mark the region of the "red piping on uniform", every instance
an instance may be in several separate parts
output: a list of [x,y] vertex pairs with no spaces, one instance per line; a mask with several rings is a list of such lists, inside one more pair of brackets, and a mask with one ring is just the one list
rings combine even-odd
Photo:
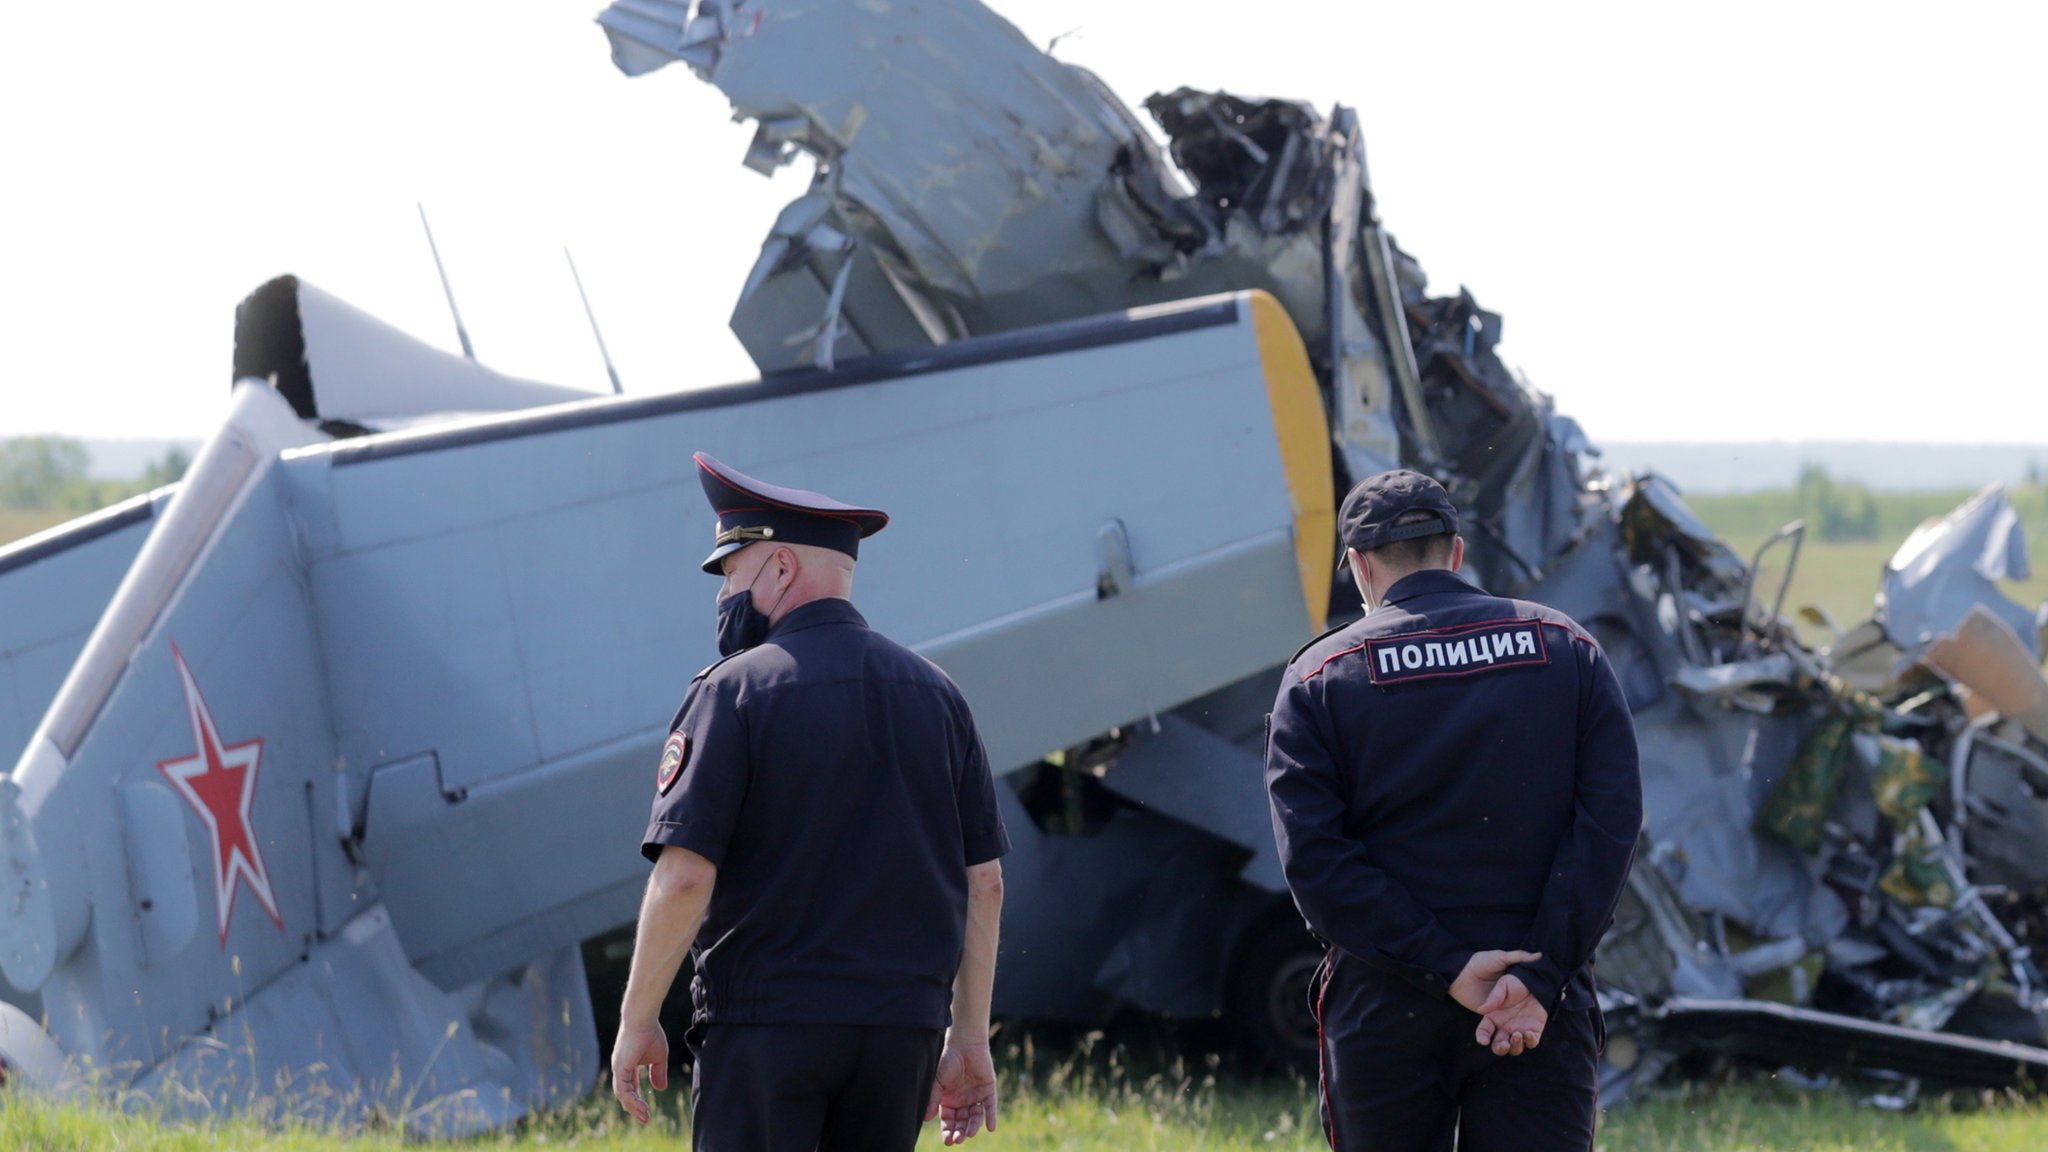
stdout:
[[1324,1013],[1323,1004],[1329,983],[1334,974],[1334,964],[1337,949],[1332,945],[1326,954],[1323,980],[1318,988],[1315,1009],[1317,1025],[1318,1071],[1319,1088],[1326,1138],[1333,1152],[1337,1152],[1335,1115],[1330,1105],[1326,1068],[1327,1057],[1324,1041],[1323,1025]]
[[1316,676],[1331,662],[1343,656],[1363,650],[1366,645],[1362,644],[1355,647],[1338,652],[1330,656],[1313,670],[1303,675],[1301,679],[1304,683]]

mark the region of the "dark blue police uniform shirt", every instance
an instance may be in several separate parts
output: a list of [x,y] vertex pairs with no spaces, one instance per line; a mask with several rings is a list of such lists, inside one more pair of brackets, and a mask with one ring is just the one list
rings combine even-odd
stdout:
[[664,773],[641,851],[652,861],[666,844],[696,851],[719,869],[707,914],[695,943],[696,975],[691,988],[698,1021],[713,1023],[789,1023],[945,1028],[964,939],[967,866],[995,859],[1009,850],[990,770],[967,705],[955,685],[934,664],[872,630],[846,599],[823,599],[790,610],[761,645],[717,663],[693,680],[671,728],[671,742],[682,741],[680,766]]
[[1380,608],[1310,644],[1289,663],[1272,713],[1266,777],[1281,861],[1298,905],[1313,930],[1347,955],[1441,995],[1476,950],[1520,948],[1543,953],[1542,960],[1514,969],[1533,995],[1555,1011],[1570,985],[1589,1003],[1590,980],[1578,979],[1612,918],[1642,824],[1637,744],[1623,695],[1600,646],[1566,615],[1540,605],[1486,595],[1447,570],[1424,570],[1394,583]]

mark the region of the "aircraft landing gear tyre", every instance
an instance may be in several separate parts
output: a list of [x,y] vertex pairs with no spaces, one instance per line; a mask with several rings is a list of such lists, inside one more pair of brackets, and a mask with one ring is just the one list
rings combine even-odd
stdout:
[[1255,923],[1239,944],[1226,987],[1226,1015],[1240,1042],[1264,1061],[1314,1076],[1318,1062],[1318,1025],[1309,1001],[1310,991],[1324,952],[1288,909],[1286,917],[1272,916]]

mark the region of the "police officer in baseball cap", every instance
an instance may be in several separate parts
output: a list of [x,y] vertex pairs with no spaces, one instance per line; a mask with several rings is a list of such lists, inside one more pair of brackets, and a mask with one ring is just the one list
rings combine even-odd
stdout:
[[1457,576],[1465,554],[1457,510],[1436,480],[1408,469],[1370,476],[1349,493],[1339,513],[1344,566],[1359,586],[1366,614],[1308,644],[1286,668],[1271,717],[1266,776],[1279,855],[1298,909],[1329,949],[1317,988],[1325,1128],[1337,1149],[1447,1149],[1581,1152],[1592,1144],[1598,1049],[1604,1038],[1589,966],[1624,884],[1642,822],[1636,742],[1627,706],[1601,647],[1569,616],[1535,603],[1490,596]]
[[910,1149],[924,1120],[938,1114],[947,1145],[997,1127],[997,1095],[989,1044],[989,1009],[1001,903],[1001,857],[1009,847],[983,748],[962,694],[938,667],[871,629],[849,599],[860,543],[889,523],[884,512],[757,480],[699,453],[699,480],[718,521],[703,571],[722,577],[716,636],[722,659],[693,678],[657,762],[652,816],[640,849],[655,866],[643,903],[612,1069],[616,1098],[641,1122],[650,1117],[639,1069],[665,1089],[669,1051],[657,1014],[687,949],[694,955],[692,1137],[697,1150]]

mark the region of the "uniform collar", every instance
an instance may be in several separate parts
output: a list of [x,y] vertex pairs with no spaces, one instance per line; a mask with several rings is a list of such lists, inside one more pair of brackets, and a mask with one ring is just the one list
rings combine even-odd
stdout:
[[1475,587],[1448,569],[1425,569],[1410,574],[1395,582],[1387,591],[1382,603],[1398,603],[1418,596],[1443,593],[1458,593],[1471,594],[1477,591]]
[[866,621],[849,600],[834,596],[812,601],[790,610],[771,628],[770,637],[779,637],[813,627],[832,624],[850,624],[866,627]]

